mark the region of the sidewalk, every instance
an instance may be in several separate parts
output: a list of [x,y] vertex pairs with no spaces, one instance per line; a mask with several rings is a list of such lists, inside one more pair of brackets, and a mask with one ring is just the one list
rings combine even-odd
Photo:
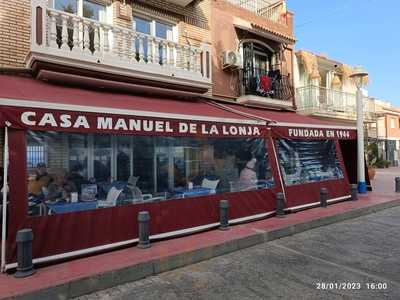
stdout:
[[395,206],[400,206],[400,196],[392,192],[394,188],[394,177],[400,174],[400,168],[378,172],[375,183],[376,191],[359,197],[359,201],[349,201],[335,204],[325,208],[316,208],[288,215],[284,218],[271,218],[246,224],[233,226],[227,231],[214,230],[184,237],[153,243],[150,249],[139,249],[134,247],[63,263],[39,269],[34,276],[23,279],[17,279],[9,275],[0,274],[0,299],[8,298],[23,299],[67,299],[160,273],[258,244],[321,226],[357,217]]

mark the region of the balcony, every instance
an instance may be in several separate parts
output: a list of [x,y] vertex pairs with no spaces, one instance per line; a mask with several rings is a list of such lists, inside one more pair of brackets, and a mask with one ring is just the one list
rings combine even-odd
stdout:
[[294,93],[291,79],[285,75],[281,75],[279,71],[271,71],[268,75],[254,76],[248,77],[244,72],[243,85],[243,94],[237,101],[243,104],[249,104],[268,107],[291,109],[293,106]]
[[183,92],[192,95],[206,93],[211,86],[211,63],[209,45],[203,44],[200,48],[155,37],[133,30],[111,25],[50,8],[45,0],[32,0],[31,41],[30,51],[27,57],[27,66],[33,69],[38,73],[43,69],[65,73],[66,75],[75,74],[105,79],[109,79],[121,82],[129,82],[137,87],[144,86],[151,86],[177,93]]
[[[304,114],[327,118],[333,118],[351,121],[355,121],[357,116],[356,109],[356,95],[317,86],[304,86],[306,87],[297,88],[296,95],[297,108],[299,112]],[[375,105],[375,101],[368,97],[364,97],[364,118],[365,122],[373,122],[376,120]]]
[[286,1],[262,0],[226,0],[236,6],[238,6],[252,12],[257,15],[264,17],[273,22],[284,25],[287,25],[288,23],[286,11]]

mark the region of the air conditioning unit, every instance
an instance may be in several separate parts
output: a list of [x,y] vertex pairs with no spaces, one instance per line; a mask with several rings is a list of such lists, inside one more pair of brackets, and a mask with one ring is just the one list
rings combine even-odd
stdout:
[[233,69],[242,68],[242,58],[240,54],[240,53],[234,51],[228,50],[229,51],[224,51],[222,54],[222,65],[223,69]]

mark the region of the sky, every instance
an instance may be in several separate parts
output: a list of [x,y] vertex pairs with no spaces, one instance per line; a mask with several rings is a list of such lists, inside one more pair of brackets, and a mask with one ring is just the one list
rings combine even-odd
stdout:
[[296,49],[310,50],[311,52],[324,54],[333,59],[351,65],[361,65],[369,74],[370,83],[367,88],[370,96],[386,101],[389,101],[400,108],[400,0],[288,0],[288,9],[295,14],[295,23]]

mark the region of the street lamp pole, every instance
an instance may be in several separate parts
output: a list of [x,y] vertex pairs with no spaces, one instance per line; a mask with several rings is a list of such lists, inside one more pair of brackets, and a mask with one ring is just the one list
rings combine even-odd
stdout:
[[363,116],[364,118],[363,111],[363,94],[361,90],[363,85],[364,77],[368,76],[368,73],[364,72],[361,67],[356,67],[353,74],[350,77],[354,79],[357,87],[356,99],[357,115],[357,148],[358,152],[357,159],[357,168],[358,190],[359,193],[367,193],[367,188],[365,178],[365,165],[364,142],[364,135]]

